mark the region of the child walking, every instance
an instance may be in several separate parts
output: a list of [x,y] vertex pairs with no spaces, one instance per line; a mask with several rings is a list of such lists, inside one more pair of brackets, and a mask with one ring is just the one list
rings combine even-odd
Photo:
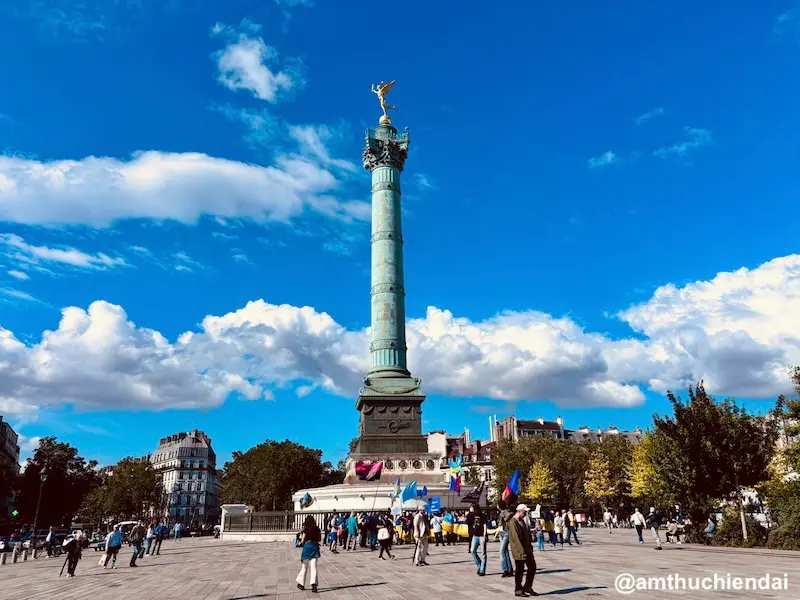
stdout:
[[537,519],[535,526],[535,531],[537,542],[537,549],[542,552],[545,550],[544,543],[544,528],[541,519]]

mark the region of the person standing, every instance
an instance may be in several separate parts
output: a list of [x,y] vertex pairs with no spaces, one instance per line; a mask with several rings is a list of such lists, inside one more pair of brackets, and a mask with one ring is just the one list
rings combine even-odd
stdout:
[[635,510],[631,518],[631,522],[632,522],[636,530],[638,536],[639,544],[644,544],[643,535],[643,530],[646,525],[646,521],[644,516],[637,507]]
[[435,540],[435,546],[444,545],[443,530],[443,519],[438,511],[432,516],[431,522]]
[[103,568],[107,568],[109,560],[113,558],[111,568],[115,569],[116,558],[122,544],[122,536],[118,525],[114,525],[112,532],[107,535],[105,543],[106,547]]
[[557,540],[563,548],[564,542],[564,537],[563,533],[564,525],[564,520],[562,515],[557,510],[554,519],[554,530]]
[[604,524],[607,529],[609,534],[611,534],[612,526],[612,515],[610,511],[609,511],[607,507],[604,513],[603,518]]
[[63,548],[67,555],[67,567],[68,577],[74,577],[78,561],[81,559],[82,551],[82,543],[83,535],[81,531],[78,531],[72,538],[65,542]]
[[156,555],[160,555],[160,549],[163,541],[167,534],[167,529],[162,520],[155,529],[155,545],[153,550]]
[[300,591],[305,590],[306,584],[310,581],[312,592],[317,594],[318,590],[318,582],[317,561],[321,556],[320,550],[321,536],[321,532],[314,519],[310,514],[305,520],[300,541],[302,546],[301,559],[301,569],[296,579],[297,587]]
[[510,577],[514,575],[513,565],[509,549],[509,544],[508,521],[514,515],[508,510],[508,506],[504,500],[500,500],[497,504],[499,511],[498,523],[499,527],[500,552],[502,576],[503,578]]
[[475,505],[471,505],[469,511],[466,517],[466,522],[468,533],[468,553],[471,553],[472,542],[473,534],[474,520],[477,512]]
[[176,522],[174,526],[174,541],[178,541],[181,539],[182,531],[182,525],[180,522]]
[[54,547],[55,549],[56,537],[55,532],[53,527],[51,526],[45,539],[45,541],[47,556],[50,557],[53,555]]
[[429,565],[426,561],[430,532],[430,528],[424,506],[420,506],[413,520],[413,534],[416,545],[415,550],[414,564],[417,566],[425,566]]
[[473,519],[473,533],[471,545],[471,552],[477,567],[477,576],[485,576],[487,561],[487,557],[486,536],[487,526],[482,515],[478,512]]
[[346,522],[347,533],[348,532],[345,550],[351,550],[350,546],[352,545],[352,550],[355,551],[358,545],[358,520],[354,512],[352,512]]
[[544,528],[542,519],[535,519],[534,532],[537,542],[537,549],[543,552],[545,551],[544,540]]
[[379,559],[384,560],[384,552],[390,559],[394,559],[394,555],[391,554],[392,531],[394,530],[394,524],[391,515],[385,515],[379,519],[378,526],[377,539],[380,546]]
[[145,554],[150,556],[152,546],[155,536],[155,523],[151,522],[148,527],[146,533],[145,537],[146,541],[146,545]]
[[[516,507],[515,515],[508,521],[509,543],[512,557],[515,563],[515,596],[522,597],[539,595],[532,588],[536,570],[536,565],[531,541],[530,530],[524,521],[530,509],[525,504],[521,504]],[[523,585],[523,575],[525,575],[525,581]]]
[[141,520],[130,530],[129,537],[134,550],[129,565],[131,567],[136,567],[136,561],[143,549],[143,542],[146,532]]
[[658,529],[660,525],[661,521],[659,514],[656,511],[655,507],[650,507],[649,515],[646,519],[646,523],[648,528],[650,528],[656,541],[656,545],[655,549],[662,550],[661,540]]

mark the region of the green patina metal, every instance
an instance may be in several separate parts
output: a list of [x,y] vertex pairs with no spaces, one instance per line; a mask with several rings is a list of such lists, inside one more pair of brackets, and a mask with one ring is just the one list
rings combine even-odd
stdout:
[[401,175],[407,158],[410,141],[407,130],[401,134],[385,118],[376,129],[367,130],[362,164],[372,175],[371,296],[371,366],[359,395],[357,407],[361,414],[358,454],[427,452],[427,443],[421,432],[421,405],[425,398],[420,389],[420,380],[411,376],[407,364],[403,246],[401,207]]

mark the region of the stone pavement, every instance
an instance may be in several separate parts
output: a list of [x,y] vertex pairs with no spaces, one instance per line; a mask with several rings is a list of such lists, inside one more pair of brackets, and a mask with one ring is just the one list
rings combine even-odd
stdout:
[[[127,567],[132,550],[122,549],[116,570],[104,570],[96,565],[101,553],[85,551],[74,578],[57,577],[64,559],[42,559],[0,566],[0,600],[59,600],[63,599],[110,600],[252,600],[270,598],[297,600],[314,597],[310,591],[300,592],[294,582],[299,566],[299,552],[287,544],[228,542],[208,538],[164,543],[161,556],[141,559],[137,569]],[[643,577],[678,573],[684,577],[706,577],[714,574],[762,577],[767,572],[781,577],[788,572],[789,590],[755,591],[642,591],[632,594],[641,598],[717,598],[721,600],[744,598],[800,598],[800,553],[758,550],[705,548],[692,545],[668,545],[659,553],[648,544],[639,546],[633,530],[616,530],[610,535],[601,530],[581,530],[584,545],[546,550],[535,555],[539,568],[533,588],[541,594],[576,599],[616,599],[622,595],[615,590],[615,577],[624,572]],[[378,561],[376,552],[365,550],[335,555],[324,549],[320,565],[320,597],[341,600],[367,599],[438,600],[513,598],[513,580],[499,577],[499,543],[490,543],[487,576],[480,579],[463,543],[455,547],[431,548],[430,567],[411,567],[412,546],[395,546],[395,561]]]

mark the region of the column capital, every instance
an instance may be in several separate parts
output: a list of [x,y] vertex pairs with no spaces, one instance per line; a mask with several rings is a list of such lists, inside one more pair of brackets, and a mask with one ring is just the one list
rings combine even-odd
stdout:
[[365,136],[365,146],[362,156],[363,167],[370,172],[378,167],[385,166],[393,167],[402,172],[407,157],[410,141],[407,128],[403,133],[398,135],[397,131],[392,125],[384,125],[375,129],[367,129]]

